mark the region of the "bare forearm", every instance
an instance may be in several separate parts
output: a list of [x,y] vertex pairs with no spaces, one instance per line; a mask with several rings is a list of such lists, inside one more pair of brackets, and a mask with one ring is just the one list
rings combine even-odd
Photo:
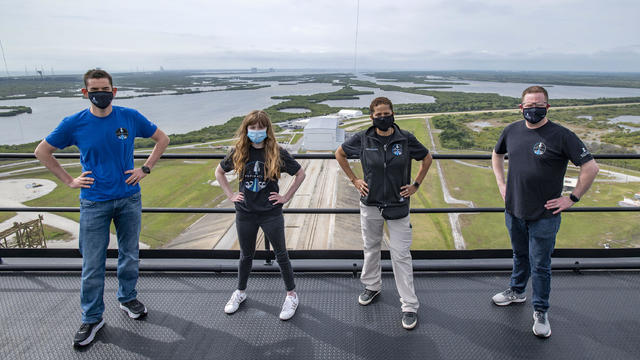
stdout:
[[504,154],[496,154],[495,151],[492,155],[492,168],[498,185],[505,185],[504,166]]
[[166,149],[169,143],[169,138],[162,132],[161,135],[157,136],[157,141],[154,136],[156,143],[150,155],[145,162],[144,165],[152,169],[162,155]]
[[220,186],[227,197],[230,198],[233,196],[233,192],[230,185],[228,179],[227,181],[226,175],[223,169],[218,165],[218,166],[215,171],[216,178]]
[[430,153],[422,160],[415,181],[421,185],[432,163],[432,157]]
[[285,197],[287,201],[291,199],[298,189],[304,180],[306,176],[303,169],[302,168],[296,173],[293,184],[291,185],[285,195]]
[[36,149],[34,153],[37,159],[50,171],[59,179],[68,186],[73,180],[73,177],[64,169],[50,151],[42,148],[46,146],[44,145],[40,144]]
[[339,147],[335,154],[335,157],[338,162],[338,163],[344,172],[350,180],[352,182],[357,178],[355,174],[351,168],[347,159],[347,157],[341,147]]
[[580,167],[580,172],[576,186],[572,193],[575,196],[579,198],[583,196],[588,190],[592,184],[599,171],[599,168],[594,159]]

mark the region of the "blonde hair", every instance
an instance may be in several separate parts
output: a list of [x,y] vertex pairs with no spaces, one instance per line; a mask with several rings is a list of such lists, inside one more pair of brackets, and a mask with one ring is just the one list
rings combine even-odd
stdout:
[[280,149],[275,137],[271,121],[267,113],[260,110],[255,110],[246,115],[236,133],[237,141],[235,145],[235,150],[232,158],[235,171],[242,177],[245,172],[245,166],[249,158],[249,153],[251,142],[247,136],[248,131],[247,128],[252,125],[258,125],[263,128],[266,128],[267,136],[264,141],[265,157],[265,166],[264,164],[265,179],[276,180],[280,178],[281,161],[280,156]]

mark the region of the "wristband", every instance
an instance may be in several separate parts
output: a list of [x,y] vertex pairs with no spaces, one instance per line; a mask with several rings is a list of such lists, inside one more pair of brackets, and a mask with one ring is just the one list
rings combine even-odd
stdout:
[[414,182],[413,185],[414,186],[417,188],[419,188],[421,184],[417,182]]
[[569,196],[570,200],[575,203],[579,202],[580,200],[581,199],[577,197],[571,193]]

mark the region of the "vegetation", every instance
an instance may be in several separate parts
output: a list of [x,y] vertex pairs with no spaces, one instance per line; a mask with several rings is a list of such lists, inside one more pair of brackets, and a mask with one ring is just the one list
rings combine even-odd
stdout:
[[22,113],[32,113],[32,109],[30,107],[24,106],[0,106],[0,117],[5,116],[5,117],[18,115]]
[[[592,153],[635,153],[634,146],[640,145],[640,131],[630,132],[615,124],[611,123],[608,119],[623,115],[640,115],[640,105],[629,105],[625,106],[610,106],[570,109],[551,109],[549,116],[553,121],[569,127],[581,137]],[[434,116],[432,120],[435,127],[442,130],[439,138],[443,146],[449,149],[461,149],[491,151],[505,126],[521,119],[521,115],[513,112],[487,112],[475,114],[450,114]],[[640,169],[640,165],[637,161],[627,160],[603,160],[604,163],[635,169]],[[473,131],[469,125],[477,121],[489,121],[491,126],[485,127],[478,131]]]
[[617,87],[640,88],[640,73],[604,73],[582,72],[555,72],[551,71],[529,72],[508,72],[486,71],[405,71],[403,72],[380,72],[368,74],[380,79],[391,79],[396,81],[411,82],[437,83],[437,81],[432,81],[424,80],[426,76],[439,77],[448,80],[459,80],[482,81],[526,83],[535,84],[549,84],[575,86],[598,86]]

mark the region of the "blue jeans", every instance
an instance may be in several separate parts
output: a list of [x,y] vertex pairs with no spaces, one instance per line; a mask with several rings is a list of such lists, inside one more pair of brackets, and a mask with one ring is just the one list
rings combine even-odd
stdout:
[[520,293],[524,292],[529,278],[532,272],[532,280],[533,294],[532,303],[535,310],[544,312],[548,311],[551,276],[551,255],[554,249],[556,237],[561,221],[560,214],[547,218],[542,218],[535,220],[523,220],[505,212],[505,221],[511,240],[513,252],[513,268],[510,286],[513,291]]
[[104,291],[106,257],[110,234],[110,226],[112,219],[116,229],[118,244],[118,258],[117,275],[119,285],[117,295],[118,300],[123,303],[136,299],[137,294],[136,289],[139,267],[139,235],[141,227],[141,195],[138,193],[126,198],[97,202],[84,199],[80,199],[80,223],[79,246],[83,258],[82,267],[81,296],[82,323],[94,323],[100,320],[104,311],[103,295]]

